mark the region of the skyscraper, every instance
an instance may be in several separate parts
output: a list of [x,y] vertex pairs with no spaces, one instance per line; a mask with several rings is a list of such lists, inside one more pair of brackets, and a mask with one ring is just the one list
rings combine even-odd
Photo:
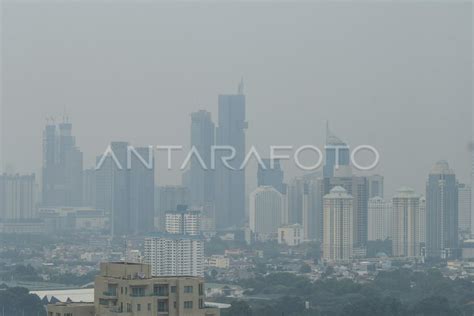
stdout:
[[458,189],[455,174],[446,161],[438,161],[432,169],[429,175],[426,188],[426,253],[427,257],[436,258],[451,258],[457,256],[458,242]]
[[292,179],[289,183],[287,187],[287,192],[288,214],[288,223],[291,224],[296,224],[294,223],[303,224],[303,206],[304,184],[305,182],[303,178],[298,177]]
[[419,234],[418,232],[420,243],[420,244],[425,245],[426,245],[426,200],[425,196],[420,196],[419,213],[418,228]]
[[95,207],[96,205],[96,172],[94,168],[89,168],[91,169],[85,169],[83,172],[83,198],[82,205],[84,206]]
[[353,257],[353,235],[354,237],[353,228],[353,199],[344,188],[337,186],[332,189],[329,194],[324,196],[324,220],[323,259],[330,261],[346,261]]
[[380,197],[374,197],[368,200],[368,240],[373,241],[380,240],[384,240],[392,237],[392,204],[386,201]]
[[460,237],[464,239],[470,238],[471,230],[471,202],[472,204],[471,197],[471,187],[468,185],[459,182],[458,187],[458,225]]
[[245,141],[245,130],[247,126],[245,119],[245,96],[243,93],[243,82],[239,86],[238,93],[233,95],[219,95],[218,100],[218,126],[216,132],[216,145],[221,146],[231,146],[235,151],[235,157],[228,163],[231,168],[229,168],[222,163],[222,157],[226,157],[230,155],[229,150],[216,150],[216,206],[217,228],[225,228],[233,226],[241,226],[245,221],[245,168],[241,168],[241,165],[244,160],[246,148]]
[[348,145],[336,136],[330,131],[328,123],[327,122],[326,131],[325,159],[325,164],[323,168],[323,174],[325,178],[330,178],[334,176],[334,170],[342,166],[350,166],[350,156],[349,149]]
[[418,225],[420,196],[416,194],[413,189],[402,187],[392,199],[393,210],[392,225],[392,252],[393,256],[412,257],[416,257],[421,255],[420,250],[420,239]]
[[75,139],[72,135],[72,125],[65,117],[63,122],[56,126],[53,121],[48,121],[43,134],[43,157],[42,180],[42,202],[43,206],[53,207],[58,206],[80,206],[82,203],[82,183],[83,157],[82,153],[75,144]]
[[0,174],[0,221],[5,220],[25,220],[35,218],[34,210],[35,211],[34,199],[35,195],[35,175],[22,175],[16,174],[12,175],[6,174]]
[[183,205],[179,205],[176,211],[172,212],[167,212],[165,218],[166,216],[165,225],[165,229],[167,233],[188,235],[192,236],[196,236],[201,234],[201,212],[193,210],[188,210],[187,206]]
[[[100,166],[98,165],[96,171],[96,203],[98,209],[102,209],[110,214],[113,235],[142,234],[149,232],[153,230],[154,207],[154,160],[149,161],[149,148],[135,148],[136,153],[132,152],[128,153],[130,145],[126,142],[113,142],[110,144],[111,154],[106,156]],[[136,156],[139,155],[147,164],[151,163],[151,166],[146,165]],[[98,157],[97,162],[99,164],[102,157]],[[128,154],[130,157],[130,164],[128,161]]]
[[191,199],[191,205],[194,207],[199,207],[213,205],[214,201],[215,187],[214,188],[215,175],[214,171],[211,167],[211,155],[212,147],[215,143],[215,126],[211,118],[211,113],[203,110],[191,114],[191,146],[195,148],[202,159],[203,166],[199,160],[195,157],[191,160],[190,175],[190,182],[189,187]]
[[265,240],[270,239],[277,236],[278,230],[281,224],[283,205],[283,199],[282,194],[277,191],[273,186],[261,186],[251,193],[249,200],[249,222],[251,231],[255,234],[258,239]]
[[262,159],[263,165],[265,166],[265,170],[259,163],[257,174],[257,186],[272,186],[282,194],[285,194],[285,187],[283,182],[284,176],[283,171],[281,168],[279,159],[274,160],[272,166],[272,159]]

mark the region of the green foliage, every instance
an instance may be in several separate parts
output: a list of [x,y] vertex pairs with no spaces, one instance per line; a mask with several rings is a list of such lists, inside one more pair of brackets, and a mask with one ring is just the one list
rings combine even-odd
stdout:
[[0,314],[7,316],[17,316],[21,315],[36,316],[46,316],[46,312],[39,297],[33,294],[29,294],[28,290],[26,288],[15,287],[11,288],[8,288],[4,290],[0,290]]

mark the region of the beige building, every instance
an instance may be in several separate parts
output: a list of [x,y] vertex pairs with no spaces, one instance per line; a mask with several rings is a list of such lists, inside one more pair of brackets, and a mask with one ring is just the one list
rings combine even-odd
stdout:
[[392,255],[398,257],[415,257],[420,256],[420,237],[419,226],[420,196],[415,193],[413,189],[402,186],[392,200],[393,209],[392,230],[393,234],[392,239]]
[[353,207],[353,197],[347,193],[345,189],[339,186],[335,186],[329,193],[323,197],[324,214],[323,247],[323,258],[328,261],[349,261],[353,256],[354,232]]
[[94,304],[60,304],[48,305],[48,316],[84,316],[88,315],[105,316],[119,315],[130,316],[220,316],[219,308],[206,308],[204,301],[204,283],[201,277],[152,277],[150,264],[118,262],[116,263],[101,263],[100,274],[95,278]]
[[295,246],[299,245],[302,241],[303,237],[303,230],[302,225],[298,224],[290,224],[292,225],[287,225],[283,226],[278,229],[278,243],[290,246]]

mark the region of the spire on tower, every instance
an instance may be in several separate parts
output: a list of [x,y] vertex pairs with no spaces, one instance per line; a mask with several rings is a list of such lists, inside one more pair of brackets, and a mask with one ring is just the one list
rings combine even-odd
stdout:
[[240,82],[238,86],[238,94],[242,95],[243,93],[244,95],[244,86],[243,77],[242,77]]

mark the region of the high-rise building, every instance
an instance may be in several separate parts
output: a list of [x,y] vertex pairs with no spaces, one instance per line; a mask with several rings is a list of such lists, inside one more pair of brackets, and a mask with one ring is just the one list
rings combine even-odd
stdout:
[[0,221],[5,220],[11,221],[12,220],[25,220],[35,218],[35,207],[34,203],[35,199],[35,175],[22,175],[16,174],[12,175],[6,174],[0,174]]
[[200,277],[184,276],[174,276],[152,277],[152,267],[148,264],[126,262],[100,263],[100,274],[95,278],[94,287],[94,303],[62,303],[51,304],[47,306],[48,315],[61,315],[82,316],[99,315],[103,316],[122,315],[138,315],[157,316],[161,315],[176,316],[220,316],[219,308],[208,308],[204,302],[205,296],[204,280]]
[[432,258],[450,258],[458,256],[458,188],[455,174],[446,161],[438,161],[431,171],[428,178],[426,189],[426,256]]
[[249,200],[249,225],[251,230],[259,240],[266,240],[276,237],[279,228],[281,224],[283,205],[283,198],[281,193],[271,186],[261,186],[251,193]]
[[367,177],[368,183],[368,192],[369,198],[379,197],[383,198],[384,196],[384,180],[383,176],[379,175],[372,175]]
[[419,234],[418,232],[420,244],[425,245],[426,245],[426,200],[425,196],[420,196],[419,213],[418,228]]
[[143,234],[153,230],[154,207],[154,159],[149,160],[149,148],[134,148],[135,154],[129,147],[128,142],[112,142],[110,146],[110,153],[105,157],[98,157],[97,161],[96,176],[96,204],[98,209],[104,210],[110,214],[112,231],[113,235]]
[[353,176],[349,173],[343,173],[337,174],[336,172],[336,176],[332,178],[325,178],[324,189],[325,194],[329,193],[331,189],[337,186],[343,187],[353,198],[354,242],[354,246],[363,249],[366,244],[368,236],[368,184],[367,177],[359,176]]
[[201,212],[194,210],[190,210],[184,205],[179,205],[176,211],[172,212],[167,212],[165,216],[165,230],[167,233],[178,234],[182,234],[187,235],[196,236],[201,234]]
[[393,256],[410,257],[417,257],[421,255],[420,249],[419,226],[418,222],[419,218],[419,210],[420,196],[415,193],[413,189],[402,187],[392,199],[393,210],[392,225],[392,252]]
[[354,235],[353,230],[354,225],[353,216],[353,197],[343,188],[338,186],[331,189],[330,193],[324,196],[324,216],[323,259],[330,261],[346,261],[352,258],[353,254]]
[[369,199],[368,204],[368,240],[373,241],[380,240],[384,240],[392,237],[392,204],[386,201],[382,198],[377,196]]
[[304,240],[315,240],[320,241],[322,240],[323,220],[323,196],[322,191],[324,182],[322,178],[311,178],[309,179],[305,179],[303,194],[302,217],[302,224],[304,232]]
[[156,187],[155,200],[155,218],[157,221],[156,227],[158,227],[160,231],[165,231],[166,213],[176,211],[179,205],[190,205],[190,192],[189,188],[185,186],[173,185],[162,186]]
[[145,238],[145,243],[144,262],[151,265],[151,272],[153,276],[203,276],[204,272],[204,241],[198,236],[193,236],[180,234],[156,233]]
[[303,206],[304,184],[305,182],[303,178],[298,177],[292,179],[289,183],[287,187],[287,192],[288,214],[288,223],[291,224],[297,223],[302,224],[303,220]]
[[[262,159],[263,166],[259,164],[257,174],[257,186],[272,186],[282,194],[285,194],[285,186],[283,182],[284,176],[283,171],[280,165],[280,160],[278,159],[273,160],[273,165],[272,163],[272,159]],[[265,166],[265,168],[262,167]]]
[[218,126],[216,132],[216,146],[231,146],[235,151],[235,157],[228,163],[231,168],[226,167],[221,158],[230,156],[229,150],[216,150],[216,206],[217,228],[226,228],[234,226],[240,227],[245,221],[245,169],[241,166],[245,158],[246,153],[245,136],[245,130],[247,127],[247,123],[245,119],[245,105],[246,101],[243,92],[243,83],[241,82],[237,94],[231,95],[219,95],[218,100]]
[[330,178],[334,176],[334,171],[341,166],[350,166],[350,154],[348,145],[332,133],[329,128],[329,126],[327,123],[326,130],[326,134],[325,157],[325,164],[323,168],[323,176],[326,178]]
[[438,161],[429,174],[426,189],[426,256],[433,258],[452,258],[457,256],[458,252],[458,189],[456,180],[456,176],[446,161]]
[[66,117],[63,122],[56,126],[52,121],[47,124],[43,133],[43,156],[42,179],[42,205],[47,207],[62,206],[81,206],[83,197],[82,194],[82,186],[83,157],[82,153],[75,144],[75,138],[72,134],[72,124],[68,122]]
[[195,148],[202,160],[201,162],[196,156],[192,157],[190,170],[189,189],[190,190],[191,206],[196,207],[207,206],[214,203],[214,199],[215,189],[214,184],[215,178],[215,174],[211,164],[212,147],[215,143],[215,126],[211,118],[211,113],[203,110],[191,114],[191,146]]
[[463,239],[467,239],[470,238],[471,230],[471,187],[465,184],[459,183],[458,186],[458,225],[460,237]]

